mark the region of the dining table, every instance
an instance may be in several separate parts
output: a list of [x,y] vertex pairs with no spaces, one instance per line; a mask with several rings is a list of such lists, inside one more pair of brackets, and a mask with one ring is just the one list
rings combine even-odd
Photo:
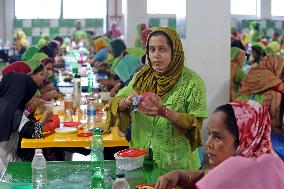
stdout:
[[[71,161],[47,162],[47,174],[48,180],[47,189],[78,189],[97,188],[110,189],[112,188],[112,184],[116,177],[116,172],[124,172],[127,180],[131,188],[136,188],[137,185],[146,184],[154,184],[157,180],[159,176],[163,175],[166,171],[159,168],[153,162],[149,160],[145,160],[142,168],[129,171],[123,171],[116,169],[116,160],[104,160],[104,181],[102,182],[92,179],[92,169],[91,162],[87,161]],[[31,162],[13,162],[9,163],[5,172],[2,177],[0,182],[0,186],[8,185],[12,187],[9,188],[18,189],[32,189],[32,177]]]
[[[91,136],[83,137],[80,136],[80,133],[84,133],[86,131],[82,130],[78,130],[77,132],[73,133],[57,133],[53,131],[44,133],[44,138],[38,139],[31,139],[23,138],[21,142],[21,148],[39,148],[60,147],[90,147],[92,138]],[[120,136],[118,132],[118,128],[117,127],[113,127],[112,129],[111,127],[111,132],[107,134],[102,134],[103,141],[104,143],[104,147],[124,147],[122,146],[128,147],[128,142],[124,136]]]

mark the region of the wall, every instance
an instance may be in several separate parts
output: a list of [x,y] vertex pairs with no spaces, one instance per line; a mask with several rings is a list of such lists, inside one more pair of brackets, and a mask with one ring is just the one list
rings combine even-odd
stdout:
[[47,34],[52,38],[53,38],[58,35],[64,37],[68,36],[72,36],[72,35],[75,30],[75,25],[77,21],[81,22],[83,28],[87,31],[93,32],[97,35],[101,35],[105,32],[103,31],[104,23],[104,19],[15,19],[14,22],[13,27],[15,31],[24,31],[26,35],[29,42],[29,44],[36,45],[38,42],[42,33]]
[[4,28],[3,26],[5,25],[5,0],[0,0],[0,27],[1,25],[0,30],[0,38],[2,41],[5,37],[5,33]]
[[248,33],[250,29],[249,30],[249,25],[251,21],[256,21],[260,23],[261,29],[262,32],[265,37],[271,38],[274,32],[278,32],[280,35],[283,34],[284,26],[284,21],[276,20],[247,20],[231,19],[231,27],[236,27],[239,32]]
[[148,23],[147,8],[147,0],[127,0],[127,5],[125,19],[125,38],[127,46],[131,47],[134,46],[136,34],[136,26],[139,24],[144,23]]
[[[215,107],[229,102],[230,55],[230,1],[226,0],[218,0],[214,1],[210,0],[186,0],[186,18],[187,22],[186,31],[186,53],[187,65],[198,73],[202,77],[205,82],[207,93],[207,99],[210,116]],[[202,131],[203,141],[205,141],[207,134],[207,122],[205,122]]]

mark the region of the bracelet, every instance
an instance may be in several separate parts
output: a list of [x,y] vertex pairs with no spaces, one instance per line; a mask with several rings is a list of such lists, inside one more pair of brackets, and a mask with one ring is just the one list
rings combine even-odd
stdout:
[[191,183],[192,181],[192,172],[190,171],[186,171],[186,172],[188,179],[188,183]]
[[168,116],[169,109],[165,108],[166,107],[161,107],[159,111],[159,115],[165,118],[169,117]]

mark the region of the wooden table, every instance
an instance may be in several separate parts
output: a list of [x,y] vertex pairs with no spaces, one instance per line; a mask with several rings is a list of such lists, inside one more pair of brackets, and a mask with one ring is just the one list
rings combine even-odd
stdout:
[[[25,139],[27,138],[22,139],[21,144],[21,148],[39,148],[60,147],[90,147],[91,143],[91,137],[78,137],[77,134],[85,131],[79,129],[77,133],[69,134],[61,134],[53,132],[51,133],[47,133],[45,134],[45,138],[41,139]],[[116,128],[112,128],[112,130],[110,134],[106,134],[102,135],[104,143],[104,147],[111,147],[128,146],[128,142],[125,138],[118,135],[118,129]]]

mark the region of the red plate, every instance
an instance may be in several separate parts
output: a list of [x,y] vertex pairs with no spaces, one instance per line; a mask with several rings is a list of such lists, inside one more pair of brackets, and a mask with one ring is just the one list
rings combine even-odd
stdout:
[[[138,189],[150,189],[151,187],[151,189],[155,187],[155,184],[138,184],[138,186],[137,184],[135,188]],[[174,186],[172,189],[176,189]]]
[[80,137],[88,137],[92,136],[92,132],[84,132],[82,133],[78,133],[77,136]]
[[138,184],[140,185],[136,185],[136,189],[146,189],[147,187],[152,188],[156,187],[155,186],[155,184]]
[[78,122],[64,122],[64,126],[67,127],[77,127],[82,123]]

